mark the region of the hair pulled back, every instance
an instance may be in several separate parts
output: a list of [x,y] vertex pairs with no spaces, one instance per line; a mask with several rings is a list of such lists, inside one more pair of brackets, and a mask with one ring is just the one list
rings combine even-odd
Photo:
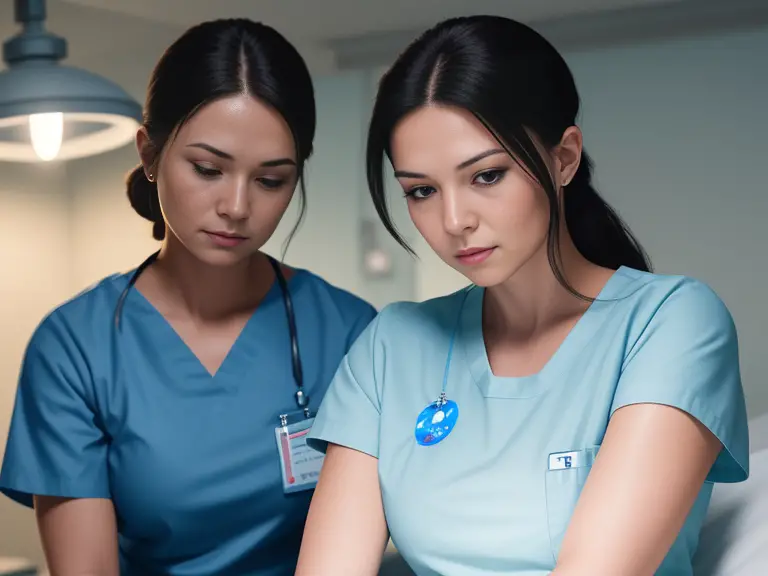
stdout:
[[[300,217],[288,239],[292,238],[304,217],[306,205],[306,192],[304,184],[304,163],[312,155],[316,121],[316,113],[313,85],[306,64],[296,49],[279,33],[269,26],[246,19],[223,19],[203,23],[189,29],[166,50],[153,70],[148,87],[142,122],[158,158],[168,141],[189,118],[211,101],[240,94],[248,94],[274,108],[286,121],[295,142],[300,186]],[[147,178],[143,167],[139,165],[126,177],[127,193],[131,206],[139,215],[153,223],[153,238],[164,240],[166,228],[159,202],[157,184]]]
[[580,100],[572,73],[563,58],[551,44],[531,28],[513,20],[494,16],[474,16],[446,20],[425,32],[406,49],[381,79],[369,129],[367,147],[367,176],[371,197],[384,226],[403,247],[413,253],[394,225],[388,209],[383,170],[384,155],[391,159],[391,137],[398,122],[411,112],[426,105],[440,105],[456,107],[469,111],[490,131],[513,158],[542,186],[549,200],[550,218],[547,250],[550,263],[557,279],[573,293],[582,297],[567,282],[562,271],[559,253],[560,220],[564,216],[567,229],[580,253],[591,262],[612,269],[625,266],[648,271],[651,267],[648,257],[616,212],[600,197],[592,182],[593,162],[584,150],[578,171],[563,192],[563,209],[561,214],[556,185],[530,134],[535,135],[549,150],[557,145],[568,128],[575,125],[580,107]]

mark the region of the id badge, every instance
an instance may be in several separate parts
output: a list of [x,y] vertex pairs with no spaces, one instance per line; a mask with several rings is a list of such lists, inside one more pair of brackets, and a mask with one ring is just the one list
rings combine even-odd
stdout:
[[314,489],[317,483],[325,455],[307,446],[306,440],[315,418],[311,415],[307,416],[302,411],[294,415],[280,415],[280,427],[275,428],[275,434],[277,442],[284,494]]
[[564,452],[553,453],[548,456],[548,470],[564,470],[572,468],[579,468],[592,466],[596,457],[599,447],[592,447],[587,449]]

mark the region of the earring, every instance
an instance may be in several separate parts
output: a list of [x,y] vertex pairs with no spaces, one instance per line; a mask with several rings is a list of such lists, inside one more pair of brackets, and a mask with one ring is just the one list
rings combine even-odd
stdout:
[[148,179],[151,183],[152,182],[154,181],[154,177],[152,173],[149,173],[148,175]]

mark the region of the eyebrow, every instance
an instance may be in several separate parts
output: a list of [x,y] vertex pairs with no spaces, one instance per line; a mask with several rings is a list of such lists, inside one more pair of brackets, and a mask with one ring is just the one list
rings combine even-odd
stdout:
[[[460,163],[456,168],[457,171],[462,170],[490,156],[498,154],[506,154],[506,150],[499,148],[490,149],[476,155]],[[411,178],[416,179],[428,177],[424,174],[415,172],[396,170],[395,173],[395,177],[400,178]]]
[[[187,145],[187,147],[193,147],[205,150],[223,159],[230,160],[234,160],[234,156],[217,148],[205,143],[199,142]],[[287,158],[280,158],[266,161],[261,163],[261,167],[275,167],[288,165],[293,166],[297,164],[293,159],[285,157]]]

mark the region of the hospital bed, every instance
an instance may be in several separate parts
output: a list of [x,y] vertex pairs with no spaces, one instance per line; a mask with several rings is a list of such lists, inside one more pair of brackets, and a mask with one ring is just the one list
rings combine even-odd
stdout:
[[768,576],[768,414],[750,421],[750,477],[746,482],[737,484],[720,484],[715,487],[707,518],[703,527],[694,564],[694,576]]

